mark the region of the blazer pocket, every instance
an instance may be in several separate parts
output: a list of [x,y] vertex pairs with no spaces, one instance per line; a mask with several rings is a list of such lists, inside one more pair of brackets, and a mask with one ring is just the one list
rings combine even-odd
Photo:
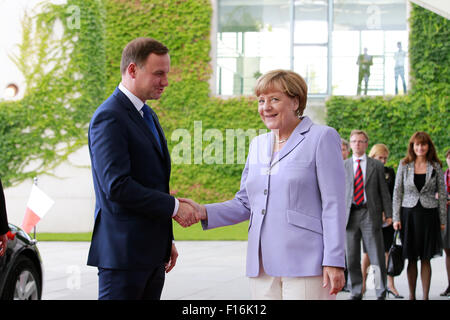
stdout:
[[307,168],[312,166],[312,161],[297,161],[293,160],[286,164],[286,168],[292,169],[299,168]]
[[316,233],[323,234],[323,230],[321,220],[312,216],[301,213],[297,211],[289,210],[287,210],[287,219],[288,223],[294,225],[298,227],[303,228]]

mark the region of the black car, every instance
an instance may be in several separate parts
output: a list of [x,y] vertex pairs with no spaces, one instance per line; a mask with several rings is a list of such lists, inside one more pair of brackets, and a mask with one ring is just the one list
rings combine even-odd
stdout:
[[6,254],[0,258],[0,300],[40,300],[42,295],[43,273],[42,261],[36,244],[36,240],[30,238],[29,235],[15,225],[9,224],[8,240]]

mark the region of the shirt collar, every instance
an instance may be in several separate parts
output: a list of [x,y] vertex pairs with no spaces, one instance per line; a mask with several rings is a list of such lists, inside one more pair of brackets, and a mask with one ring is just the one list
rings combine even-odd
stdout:
[[118,87],[130,100],[134,106],[138,111],[140,111],[144,105],[144,102],[137,97],[132,93],[121,83],[120,83]]
[[353,160],[353,162],[357,162],[355,161],[358,160],[365,161],[366,159],[366,154],[364,154],[364,155],[360,157],[356,157],[355,155],[352,156]]

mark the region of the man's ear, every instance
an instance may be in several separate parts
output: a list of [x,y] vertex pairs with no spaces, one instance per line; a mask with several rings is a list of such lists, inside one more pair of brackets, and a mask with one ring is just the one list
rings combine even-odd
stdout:
[[134,62],[131,62],[128,66],[126,71],[130,76],[133,79],[135,79],[136,76],[137,66]]

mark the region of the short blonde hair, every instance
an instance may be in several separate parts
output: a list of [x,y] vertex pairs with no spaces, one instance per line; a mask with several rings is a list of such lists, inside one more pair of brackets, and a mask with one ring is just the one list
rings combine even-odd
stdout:
[[306,107],[307,97],[307,85],[304,79],[298,74],[290,70],[286,70],[276,69],[268,72],[259,77],[256,83],[254,90],[255,95],[257,96],[275,89],[279,90],[288,96],[298,100],[298,107],[295,113],[299,116],[303,115],[303,112]]
[[381,143],[373,145],[369,153],[369,157],[373,158],[374,157],[383,153],[387,153],[385,154],[389,155],[389,150],[387,146],[384,144]]
[[353,130],[352,130],[350,134],[349,140],[351,141],[351,137],[354,135],[364,135],[364,137],[365,137],[367,141],[366,142],[370,141],[369,140],[367,133],[365,131],[357,129]]

